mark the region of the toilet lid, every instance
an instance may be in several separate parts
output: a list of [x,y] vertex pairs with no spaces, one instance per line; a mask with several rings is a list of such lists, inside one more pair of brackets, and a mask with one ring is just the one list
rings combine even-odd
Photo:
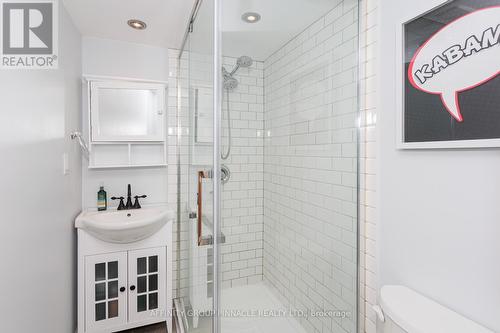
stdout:
[[390,285],[381,288],[381,305],[385,315],[393,320],[396,324],[409,333],[493,333],[493,332],[424,296],[404,286]]

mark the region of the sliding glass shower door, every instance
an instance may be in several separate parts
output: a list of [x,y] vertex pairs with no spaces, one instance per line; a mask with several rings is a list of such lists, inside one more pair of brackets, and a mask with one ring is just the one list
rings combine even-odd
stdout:
[[180,159],[179,185],[180,184],[179,205],[181,220],[180,226],[182,235],[180,239],[180,292],[185,310],[183,326],[187,332],[209,333],[213,331],[214,319],[214,295],[216,290],[216,255],[214,251],[214,222],[216,211],[214,204],[214,191],[218,185],[214,181],[214,155],[216,140],[214,142],[214,93],[214,47],[213,43],[214,7],[214,0],[198,1],[193,10],[192,19],[182,52],[179,57],[178,88],[180,106],[178,116],[178,128]]
[[358,326],[358,272],[359,124],[363,124],[358,111],[359,8],[357,0],[203,0],[196,4],[183,50],[179,58],[178,83],[178,151],[179,209],[178,292],[186,310],[185,326],[188,332],[215,333],[260,332],[356,333]]

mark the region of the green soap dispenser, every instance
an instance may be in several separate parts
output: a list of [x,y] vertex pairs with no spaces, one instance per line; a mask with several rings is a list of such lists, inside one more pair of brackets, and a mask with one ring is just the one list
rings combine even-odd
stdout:
[[100,189],[97,194],[97,207],[98,211],[103,211],[107,210],[107,194],[105,190],[104,191],[104,187],[101,183]]

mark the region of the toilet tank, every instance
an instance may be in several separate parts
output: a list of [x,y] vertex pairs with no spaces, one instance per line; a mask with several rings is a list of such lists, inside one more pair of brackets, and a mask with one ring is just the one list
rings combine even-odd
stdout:
[[494,333],[494,332],[474,322],[422,295],[406,287],[405,286],[385,286],[381,288],[380,297],[380,307],[378,313],[379,320],[377,326],[377,333]]

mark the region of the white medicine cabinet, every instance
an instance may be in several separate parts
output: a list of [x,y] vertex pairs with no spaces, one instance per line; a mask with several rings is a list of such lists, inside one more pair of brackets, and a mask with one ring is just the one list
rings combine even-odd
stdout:
[[167,162],[166,121],[167,106],[166,99],[167,84],[163,82],[116,78],[86,76],[87,88],[89,155],[89,168],[157,167],[166,166]]

